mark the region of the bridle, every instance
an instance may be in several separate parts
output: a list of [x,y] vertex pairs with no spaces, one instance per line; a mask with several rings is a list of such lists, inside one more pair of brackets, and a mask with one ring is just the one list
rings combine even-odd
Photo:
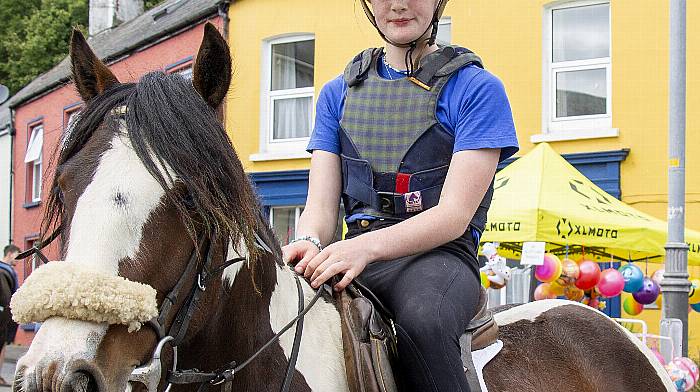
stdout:
[[[332,297],[332,291],[329,285],[325,284],[318,290],[308,304],[304,307],[304,295],[299,276],[294,272],[298,295],[298,314],[279,331],[246,360],[238,364],[234,361],[214,371],[204,372],[197,369],[177,370],[178,355],[177,348],[184,339],[194,313],[209,283],[228,267],[247,260],[244,256],[227,260],[217,267],[212,268],[218,233],[213,232],[209,238],[201,236],[198,242],[199,246],[192,251],[185,269],[175,285],[164,298],[159,310],[158,316],[145,323],[156,333],[158,340],[150,360],[145,364],[134,369],[129,377],[129,382],[143,384],[149,392],[156,392],[163,377],[162,352],[167,344],[173,348],[173,364],[166,374],[167,385],[164,392],[169,392],[173,385],[200,384],[198,392],[206,391],[209,387],[219,385],[224,392],[230,392],[235,375],[242,370],[269,347],[280,339],[283,334],[296,324],[295,335],[287,369],[280,391],[285,392],[289,391],[297,360],[302,336],[304,316],[310,311],[324,292]],[[48,258],[40,251],[58,237],[62,227],[58,226],[50,236],[35,243],[33,247],[19,254],[16,259],[23,259],[35,254],[45,263],[49,263]],[[177,311],[173,322],[167,330],[165,324],[174,306],[183,293],[187,293],[184,303]],[[256,232],[255,237],[255,246],[271,255],[275,253]],[[194,280],[188,292],[184,291],[185,283],[194,276]],[[206,255],[200,264],[200,250]]]

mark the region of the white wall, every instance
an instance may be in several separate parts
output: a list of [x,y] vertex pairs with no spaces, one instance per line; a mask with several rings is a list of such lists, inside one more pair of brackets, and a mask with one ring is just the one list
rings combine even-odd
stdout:
[[9,216],[10,200],[11,196],[10,191],[10,157],[11,136],[7,133],[2,133],[6,130],[0,130],[0,249],[8,244],[10,236],[9,224],[10,222]]

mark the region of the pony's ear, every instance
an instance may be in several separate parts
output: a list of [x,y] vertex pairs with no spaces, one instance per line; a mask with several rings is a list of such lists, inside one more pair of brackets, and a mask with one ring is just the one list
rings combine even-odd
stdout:
[[213,108],[217,108],[223,100],[228,90],[231,79],[231,60],[229,48],[226,42],[213,24],[207,23],[204,28],[204,37],[196,58],[193,70],[193,86],[203,99]]
[[78,92],[84,101],[86,102],[115,85],[120,83],[110,70],[92,51],[82,33],[77,29],[73,29],[71,40],[70,50],[73,78]]

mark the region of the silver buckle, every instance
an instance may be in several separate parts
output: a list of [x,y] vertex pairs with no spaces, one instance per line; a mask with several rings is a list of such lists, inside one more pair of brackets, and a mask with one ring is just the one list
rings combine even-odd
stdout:
[[[131,383],[137,382],[143,384],[149,392],[156,392],[162,376],[162,372],[161,353],[163,348],[167,342],[174,340],[173,336],[167,336],[160,340],[155,349],[151,360],[145,365],[135,368],[130,375],[128,381]],[[172,370],[175,371],[177,368],[177,346],[173,346],[173,351],[174,357]],[[169,392],[172,386],[169,382],[164,392]]]

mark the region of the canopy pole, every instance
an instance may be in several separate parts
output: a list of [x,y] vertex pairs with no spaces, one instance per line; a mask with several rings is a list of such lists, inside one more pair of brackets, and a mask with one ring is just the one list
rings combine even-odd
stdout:
[[690,287],[688,271],[688,247],[684,237],[685,215],[685,134],[686,112],[686,0],[670,0],[670,29],[669,126],[668,209],[668,239],[665,246],[666,254],[664,277],[661,284],[663,292],[663,317],[680,319],[683,324],[682,356],[688,356],[688,294]]

